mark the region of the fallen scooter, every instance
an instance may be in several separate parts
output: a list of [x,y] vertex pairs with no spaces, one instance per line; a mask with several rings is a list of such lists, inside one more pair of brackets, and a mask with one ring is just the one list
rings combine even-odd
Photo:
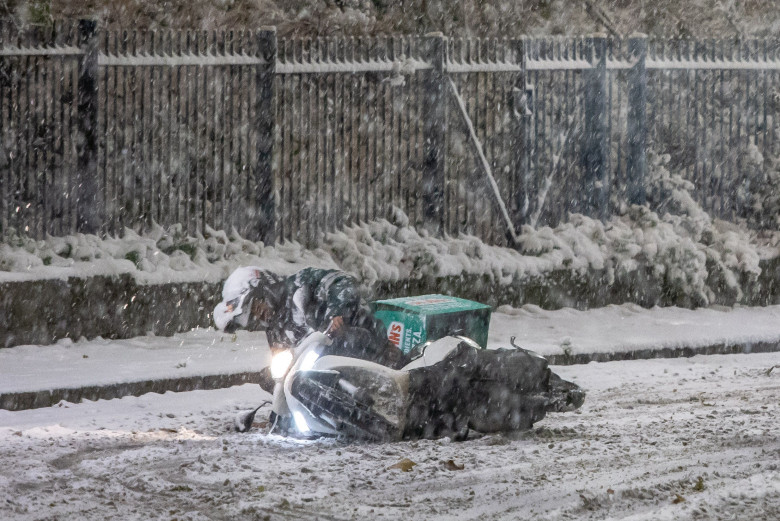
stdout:
[[[574,410],[583,404],[585,394],[576,384],[563,380],[550,370],[546,359],[535,353],[515,346],[510,349],[486,350],[465,336],[448,336],[420,345],[410,354],[413,361],[398,371],[369,361],[325,353],[332,340],[326,333],[315,332],[310,334],[295,347],[278,352],[273,356],[269,372],[275,381],[270,419],[271,432],[304,437],[337,436],[349,439],[372,441],[389,441],[450,436],[458,440],[465,439],[471,430],[486,433],[528,429],[548,413]],[[236,417],[236,430],[243,432],[250,428],[258,408]]]

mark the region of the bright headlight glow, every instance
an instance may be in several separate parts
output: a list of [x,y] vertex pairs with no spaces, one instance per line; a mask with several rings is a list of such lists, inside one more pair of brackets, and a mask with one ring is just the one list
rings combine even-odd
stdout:
[[293,411],[293,416],[294,422],[298,431],[303,434],[310,431],[310,429],[302,413],[298,411]]
[[275,354],[272,358],[270,366],[270,370],[272,378],[277,379],[283,378],[288,370],[293,360],[293,354],[288,348],[287,350],[281,351]]

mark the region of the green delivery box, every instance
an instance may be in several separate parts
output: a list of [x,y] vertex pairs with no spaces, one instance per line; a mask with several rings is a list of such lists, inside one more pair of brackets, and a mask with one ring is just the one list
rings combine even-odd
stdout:
[[443,295],[424,295],[376,301],[372,303],[374,315],[384,323],[390,341],[399,347],[406,354],[418,344],[438,339],[450,335],[461,335],[471,338],[484,348],[486,348],[491,310],[490,306],[460,298]]

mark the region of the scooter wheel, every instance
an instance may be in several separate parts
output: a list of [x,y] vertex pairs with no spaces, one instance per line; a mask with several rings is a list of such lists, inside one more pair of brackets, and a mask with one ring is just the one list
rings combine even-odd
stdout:
[[293,396],[297,399],[314,415],[332,425],[342,434],[350,438],[362,439],[372,441],[385,441],[398,438],[398,428],[381,415],[376,412],[369,406],[356,400],[352,395],[340,389],[328,385],[318,380],[301,375],[293,381],[291,389]]

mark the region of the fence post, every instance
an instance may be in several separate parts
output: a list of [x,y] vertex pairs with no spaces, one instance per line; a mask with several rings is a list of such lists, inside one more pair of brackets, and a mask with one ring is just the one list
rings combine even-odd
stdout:
[[422,176],[423,202],[423,227],[434,236],[440,234],[444,228],[444,199],[446,135],[446,105],[444,68],[446,61],[446,41],[442,33],[437,32],[425,35],[423,42],[423,59],[429,62],[432,67],[425,75],[422,115],[423,123],[423,151],[424,155]]
[[257,120],[255,126],[258,132],[257,169],[255,174],[256,188],[255,200],[257,216],[256,237],[252,238],[261,240],[267,245],[275,243],[276,237],[276,206],[273,173],[275,130],[275,107],[276,103],[275,76],[277,57],[277,37],[275,27],[263,27],[257,32],[258,52],[265,62],[257,67],[256,78],[257,82],[256,115]]
[[533,113],[533,91],[527,87],[526,75],[525,38],[520,38],[514,42],[515,61],[520,70],[516,77],[511,100],[513,105],[513,159],[515,170],[515,191],[511,203],[511,210],[515,228],[519,230],[525,222],[529,210],[528,181],[530,177],[530,156],[532,152],[528,135],[528,126]]
[[585,173],[583,180],[583,210],[585,214],[605,220],[608,214],[608,166],[609,152],[607,82],[607,39],[602,35],[596,35],[586,39],[587,51],[586,56],[592,65],[592,69],[583,71],[585,92],[584,97],[584,129],[585,141],[583,145],[582,157]]
[[629,55],[637,61],[630,71],[628,77],[628,106],[627,137],[628,147],[626,173],[627,177],[627,195],[629,204],[644,204],[646,200],[645,176],[646,172],[646,145],[647,129],[646,125],[647,83],[646,61],[647,47],[647,36],[635,33],[629,40]]
[[76,188],[76,224],[78,233],[98,234],[105,208],[104,202],[100,199],[98,179],[98,142],[97,138],[98,126],[98,51],[97,22],[93,20],[78,20],[78,44],[82,53],[79,65],[77,108],[77,157]]
[[[0,181],[0,219],[0,237],[2,237],[7,230],[9,217],[7,208],[12,204],[10,200],[10,174],[7,155],[4,147],[5,137],[5,121],[3,117],[2,110],[0,110]],[[6,95],[5,90],[7,86],[10,86],[10,72],[7,65],[7,61],[4,56],[0,56],[0,94],[3,99]],[[4,49],[6,34],[5,21],[0,18],[0,50]]]

